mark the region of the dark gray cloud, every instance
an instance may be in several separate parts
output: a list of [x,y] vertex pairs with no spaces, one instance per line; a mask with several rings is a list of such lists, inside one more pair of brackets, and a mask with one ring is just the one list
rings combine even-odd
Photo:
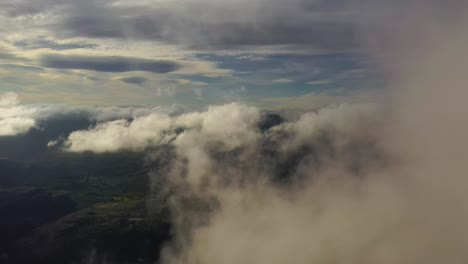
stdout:
[[104,72],[119,72],[142,71],[157,73],[168,73],[176,70],[181,66],[173,61],[143,59],[131,57],[109,56],[95,56],[97,57],[89,56],[67,55],[49,54],[45,54],[40,57],[39,61],[40,65],[47,68],[66,69],[80,69]]
[[39,0],[35,1],[21,0],[5,0],[0,2],[0,6],[1,12],[11,17],[34,15],[47,11],[49,11],[61,5],[65,4],[69,0]]
[[347,22],[333,21],[304,21],[292,19],[273,19],[255,24],[240,22],[222,22],[214,21],[210,22],[188,21],[182,24],[174,19],[166,16],[153,15],[129,18],[81,17],[70,18],[61,26],[72,36],[77,36],[97,38],[129,38],[157,40],[169,43],[181,44],[200,49],[213,48],[236,48],[240,46],[297,45],[307,45],[311,48],[327,50],[338,50],[355,48],[358,44],[358,35],[354,25]]
[[133,76],[129,77],[126,77],[119,79],[123,82],[128,84],[141,85],[145,84],[148,80],[147,78],[139,76]]
[[112,17],[86,16],[79,16],[67,18],[66,21],[58,26],[58,29],[64,31],[70,36],[78,36],[96,38],[124,38],[128,35],[124,29],[123,24],[131,25],[133,23],[124,20]]
[[[42,13],[54,14],[54,24],[47,23],[47,27],[52,30],[57,37],[68,38],[76,37],[151,40],[200,49],[238,49],[248,46],[260,46],[283,45],[304,49],[328,51],[347,51],[362,48],[362,27],[374,24],[389,12],[399,13],[414,6],[431,6],[438,10],[462,10],[467,6],[466,1],[456,0],[439,1],[435,0],[388,1],[382,0],[369,1],[355,0],[233,0],[180,0],[142,3],[137,1],[65,0],[38,0],[33,2],[26,0],[6,0],[0,3],[0,8],[5,13],[12,16],[31,15]],[[31,47],[39,47],[46,46],[58,50],[83,47],[92,48],[81,44],[74,44],[70,47],[42,41],[42,43],[32,43]],[[24,46],[25,43],[16,43]],[[392,21],[399,18],[395,16]]]
[[66,16],[55,26],[57,34],[63,37],[116,38],[154,40],[172,44],[178,44],[199,49],[234,49],[245,46],[257,46],[288,45],[306,47],[310,49],[329,50],[349,50],[358,47],[359,31],[355,28],[353,15],[344,15],[343,9],[347,8],[343,0],[335,0],[331,2],[320,0],[292,0],[287,2],[279,0],[225,1],[200,0],[166,2],[160,5],[130,6],[113,6],[104,3],[87,0],[85,4],[75,4],[68,13],[74,15]]

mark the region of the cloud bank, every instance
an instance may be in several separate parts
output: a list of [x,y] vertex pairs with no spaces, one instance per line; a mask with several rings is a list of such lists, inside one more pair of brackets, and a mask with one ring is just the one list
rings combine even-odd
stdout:
[[[134,39],[153,40],[199,48],[231,49],[243,46],[296,45],[307,47],[313,47],[319,50],[345,50],[357,47],[358,32],[352,23],[342,15],[339,4],[330,4],[326,1],[314,1],[294,0],[287,3],[278,0],[232,1],[221,1],[204,0],[200,1],[151,1],[143,3],[132,3],[125,1],[114,1],[103,3],[89,1],[65,5],[65,9],[72,15],[65,16],[57,27],[57,31],[76,37]],[[342,3],[341,8],[346,7],[342,0],[337,2]]]
[[[174,117],[157,113],[152,114],[136,118],[130,122],[124,119],[101,123],[89,130],[77,131],[73,132],[64,143],[65,150],[74,152],[85,151],[87,150],[97,152],[110,152],[125,149],[139,151],[143,150],[148,147],[155,147],[169,143],[174,140],[180,142],[181,140],[188,141],[192,140],[190,131],[201,131],[207,135],[212,140],[218,140],[224,144],[226,148],[233,148],[243,144],[242,142],[250,138],[253,140],[258,136],[254,132],[250,133],[243,133],[246,128],[249,128],[257,123],[260,116],[260,111],[255,108],[233,103],[226,105],[209,107],[206,112],[197,112],[185,114]],[[225,127],[235,128],[239,131],[226,132]],[[221,124],[220,120],[225,120]]]
[[[316,112],[305,113],[291,120],[283,121],[276,115],[262,113],[259,109],[241,104],[234,103],[225,105],[213,106],[202,112],[194,112],[171,117],[164,115],[150,115],[137,118],[130,122],[123,120],[102,123],[88,130],[74,132],[68,137],[63,145],[67,151],[83,151],[106,152],[126,149],[142,150],[151,146],[149,160],[158,164],[150,176],[154,193],[151,204],[169,203],[173,211],[176,236],[173,246],[165,249],[165,261],[179,263],[202,262],[234,263],[247,252],[266,249],[256,248],[250,241],[256,241],[268,248],[267,240],[274,239],[273,231],[277,227],[283,229],[283,234],[277,234],[281,244],[287,244],[297,237],[293,232],[288,240],[284,240],[289,224],[294,225],[294,221],[284,222],[293,208],[305,216],[309,213],[307,208],[301,208],[307,201],[294,205],[293,196],[301,194],[300,185],[312,185],[312,178],[343,172],[351,177],[345,181],[351,181],[362,174],[382,165],[382,160],[375,141],[376,137],[374,133],[379,123],[379,115],[375,105],[344,105],[325,108]],[[212,260],[212,247],[228,237],[239,247],[215,254]],[[266,263],[261,256],[253,256],[248,262]],[[263,226],[265,234],[254,231],[257,225]],[[302,228],[313,216],[302,219]],[[207,230],[209,238],[198,233]],[[279,263],[286,259],[278,258]],[[193,250],[203,252],[194,254]],[[255,221],[267,221],[262,224]],[[197,256],[205,253],[209,256]],[[233,226],[224,228],[225,224]],[[279,257],[272,254],[272,258]],[[289,215],[294,218],[299,216]]]
[[76,106],[45,104],[36,104],[24,105],[20,104],[19,95],[15,93],[11,92],[0,95],[0,136],[16,136],[24,134],[33,129],[41,129],[42,124],[49,120],[59,118],[66,118],[81,117],[89,120],[91,124],[115,120],[128,120],[137,118],[143,116],[163,114],[168,116],[186,111],[182,107],[178,106],[158,107],[104,107],[82,106]]
[[[355,24],[354,14],[356,1],[291,0],[287,3],[279,0],[223,1],[206,0],[172,1],[157,0],[132,2],[116,0],[107,1],[84,0],[79,2],[68,0],[57,1],[39,0],[31,4],[26,0],[0,2],[2,18],[9,19],[32,17],[39,21],[39,26],[58,38],[67,39],[77,38],[149,41],[180,45],[191,48],[208,50],[231,49],[265,46],[285,46],[318,51],[347,51],[359,47],[359,31]],[[46,45],[56,50],[69,49],[68,45],[57,45],[40,41],[33,43],[15,42],[17,46],[40,47]],[[72,46],[79,48],[84,46],[80,44]]]

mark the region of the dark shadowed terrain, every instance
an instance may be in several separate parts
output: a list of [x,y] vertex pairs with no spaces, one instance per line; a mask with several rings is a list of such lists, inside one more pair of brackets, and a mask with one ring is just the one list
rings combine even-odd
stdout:
[[148,214],[145,197],[149,186],[147,176],[149,169],[144,163],[143,153],[129,152],[121,152],[108,154],[78,153],[64,153],[59,149],[47,148],[47,144],[50,140],[67,135],[72,131],[86,128],[93,124],[85,118],[73,117],[51,119],[41,125],[41,129],[34,129],[23,135],[11,137],[0,137],[0,235],[0,263],[75,263],[100,263],[105,260],[117,259],[112,263],[152,263],[157,260],[161,244],[168,240],[170,230],[167,213],[162,206]]

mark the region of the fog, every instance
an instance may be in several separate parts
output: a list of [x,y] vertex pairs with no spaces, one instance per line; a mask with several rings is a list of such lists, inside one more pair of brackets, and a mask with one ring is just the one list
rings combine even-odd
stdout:
[[[381,111],[374,111],[338,107],[304,115],[295,121],[273,127],[260,137],[250,133],[255,130],[247,120],[243,125],[228,126],[220,124],[220,134],[227,135],[224,139],[207,133],[202,129],[181,134],[174,142],[177,161],[171,164],[169,181],[173,189],[171,196],[176,240],[164,250],[163,263],[361,263],[464,263],[468,257],[465,249],[468,244],[467,188],[468,154],[466,104],[468,79],[465,70],[468,66],[466,31],[460,25],[438,23],[418,17],[418,21],[425,24],[423,28],[418,27],[393,34],[396,43],[413,45],[389,46],[381,58],[392,76],[387,101],[381,104]],[[283,157],[298,154],[299,162],[293,162],[286,177],[292,180],[290,184],[277,185],[269,167]],[[258,142],[275,143],[275,159],[265,160]],[[225,115],[221,120],[238,124]],[[375,160],[378,155],[383,161]]]

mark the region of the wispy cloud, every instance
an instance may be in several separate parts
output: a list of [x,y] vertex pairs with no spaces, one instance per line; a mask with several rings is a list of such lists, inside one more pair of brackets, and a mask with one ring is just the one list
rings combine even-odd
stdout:
[[129,84],[140,85],[140,86],[145,84],[148,80],[146,77],[138,76],[132,76],[128,77],[125,77],[118,79],[125,83]]
[[6,93],[1,96],[0,97],[0,107],[7,107],[16,106],[19,102],[18,95],[12,92],[8,92],[10,93]]
[[26,49],[30,50],[39,49],[47,49],[59,51],[67,50],[86,49],[94,49],[98,47],[98,45],[93,43],[77,42],[59,42],[48,39],[43,37],[36,38],[30,39],[25,39],[16,41],[12,44],[16,47],[20,49]]
[[46,54],[39,57],[39,62],[42,67],[61,69],[80,69],[105,72],[119,72],[140,71],[144,71],[156,73],[166,73],[176,71],[180,66],[178,63],[170,61],[145,59],[130,57],[108,56],[88,56],[70,55]]
[[329,84],[330,82],[330,80],[316,80],[312,81],[306,82],[306,84],[311,85],[320,85]]
[[60,116],[65,117],[70,117],[79,115],[94,122],[103,122],[113,120],[136,118],[153,114],[168,115],[181,112],[181,107],[174,106],[160,107],[108,107],[86,106],[73,106],[61,104],[20,104],[19,95],[12,92],[0,95],[0,136],[14,136],[24,134],[35,128],[40,128],[43,121]]
[[293,83],[296,81],[289,79],[285,78],[282,78],[278,79],[272,80],[273,83]]

